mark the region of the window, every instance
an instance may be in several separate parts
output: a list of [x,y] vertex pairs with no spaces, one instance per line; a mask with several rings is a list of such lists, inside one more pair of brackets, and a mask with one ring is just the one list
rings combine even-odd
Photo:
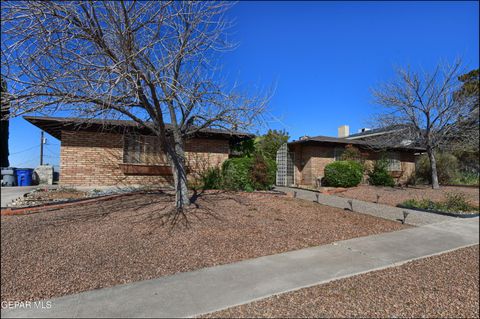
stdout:
[[158,165],[167,164],[167,160],[165,154],[161,150],[160,144],[158,138],[154,136],[138,135],[124,135],[123,163],[136,164]]
[[388,154],[388,163],[389,161],[388,170],[391,171],[401,171],[401,165],[400,154],[396,152],[393,152]]
[[343,154],[345,150],[345,148],[341,147],[335,147],[334,150],[334,157],[335,161],[340,161]]

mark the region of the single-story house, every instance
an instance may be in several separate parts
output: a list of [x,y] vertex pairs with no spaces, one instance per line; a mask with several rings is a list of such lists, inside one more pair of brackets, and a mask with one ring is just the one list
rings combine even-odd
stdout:
[[[150,130],[141,128],[135,121],[121,120],[90,119],[25,116],[24,119],[61,141],[60,156],[60,175],[59,184],[66,186],[113,186],[146,185],[169,186],[173,184],[173,178],[171,168],[161,150],[157,138],[151,134]],[[187,165],[187,171],[190,177],[197,175],[207,168],[221,165],[230,155],[232,146],[240,141],[254,137],[254,135],[241,132],[232,132],[216,129],[203,129],[187,141],[185,146]],[[167,124],[167,135],[170,128]]]
[[[389,162],[389,169],[396,182],[402,184],[407,182],[415,172],[416,157],[425,149],[412,145],[411,141],[402,141],[394,146],[377,146],[370,141],[373,136],[377,142],[381,134],[389,134],[389,129],[380,129],[374,130],[362,129],[360,133],[349,135],[349,126],[345,125],[338,128],[338,137],[320,136],[309,137],[305,136],[283,145],[277,153],[277,184],[282,186],[315,187],[321,186],[324,170],[326,165],[340,159],[346,148],[350,146],[357,148],[365,161],[366,168],[373,167],[374,162],[379,159],[382,155],[386,155]],[[365,174],[364,182],[368,181]]]

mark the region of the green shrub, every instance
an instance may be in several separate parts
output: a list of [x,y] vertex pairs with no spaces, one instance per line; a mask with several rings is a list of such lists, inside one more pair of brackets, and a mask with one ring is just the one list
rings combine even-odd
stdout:
[[456,185],[477,185],[478,187],[480,180],[479,181],[479,176],[477,173],[471,172],[460,172],[457,177],[455,177],[452,181],[451,179],[451,184]]
[[465,194],[459,193],[448,193],[444,196],[446,196],[446,201],[445,199],[444,205],[447,210],[454,211],[467,211],[472,210],[472,206],[466,197]]
[[376,161],[372,171],[368,173],[369,177],[369,182],[371,185],[382,186],[388,186],[393,187],[395,184],[393,177],[390,174],[388,170],[388,162],[383,156],[382,158]]
[[222,168],[223,184],[223,188],[229,190],[238,190],[253,191],[254,189],[253,182],[251,176],[251,170],[253,166],[254,158],[248,157],[241,157],[239,158],[233,158],[226,160],[223,164]]
[[[439,152],[435,152],[435,155],[437,167],[437,173],[440,184],[450,184],[455,181],[456,178],[458,178],[459,170],[459,166],[457,158],[453,154]],[[426,154],[422,154],[417,162],[416,169],[416,176],[419,181],[424,182],[431,183],[431,172],[429,159]]]
[[479,208],[470,204],[465,195],[460,193],[447,193],[445,201],[439,202],[435,202],[429,199],[425,199],[419,200],[411,199],[403,202],[402,205],[409,208],[416,208],[428,210],[433,210],[447,212],[473,212],[478,211]]
[[264,157],[259,154],[257,154],[254,159],[254,161],[251,170],[251,178],[254,189],[259,190],[263,190],[270,189],[275,182],[276,168],[276,162],[270,159]]
[[350,187],[357,186],[361,182],[363,175],[363,167],[360,163],[353,161],[337,161],[327,165],[325,168],[324,173],[325,174],[324,179],[328,186],[339,187]]
[[222,187],[222,172],[219,167],[212,167],[214,168],[210,168],[204,172],[201,176],[201,184],[203,189],[221,189]]

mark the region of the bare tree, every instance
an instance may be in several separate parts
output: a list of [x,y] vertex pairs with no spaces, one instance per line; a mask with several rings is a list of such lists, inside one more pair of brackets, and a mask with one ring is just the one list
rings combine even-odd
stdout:
[[431,172],[432,188],[439,188],[435,151],[455,142],[470,143],[475,140],[478,146],[478,121],[465,121],[471,117],[475,99],[466,97],[460,99],[456,93],[461,85],[458,79],[461,64],[458,60],[453,65],[439,64],[433,72],[415,72],[409,69],[397,69],[397,78],[384,84],[373,90],[373,94],[377,104],[385,108],[376,118],[376,124],[391,131],[370,141],[376,145],[393,146],[419,146],[426,150],[430,162]]
[[1,10],[2,26],[2,76],[11,88],[5,98],[10,103],[13,116],[38,110],[46,114],[64,110],[82,117],[131,119],[157,136],[172,166],[176,193],[176,206],[179,211],[189,204],[184,147],[186,139],[205,128],[246,129],[262,114],[268,100],[267,95],[250,97],[240,93],[236,85],[227,86],[219,74],[219,55],[235,46],[227,40],[230,24],[225,14],[232,4],[225,2],[149,1],[101,1],[33,2],[3,2]]

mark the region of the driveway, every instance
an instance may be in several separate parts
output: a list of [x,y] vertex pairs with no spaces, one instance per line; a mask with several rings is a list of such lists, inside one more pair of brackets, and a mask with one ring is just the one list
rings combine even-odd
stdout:
[[[1,187],[1,207],[5,207],[8,205],[7,204],[29,192],[39,187],[37,184],[36,186],[8,187]],[[53,186],[47,186],[50,188]]]

